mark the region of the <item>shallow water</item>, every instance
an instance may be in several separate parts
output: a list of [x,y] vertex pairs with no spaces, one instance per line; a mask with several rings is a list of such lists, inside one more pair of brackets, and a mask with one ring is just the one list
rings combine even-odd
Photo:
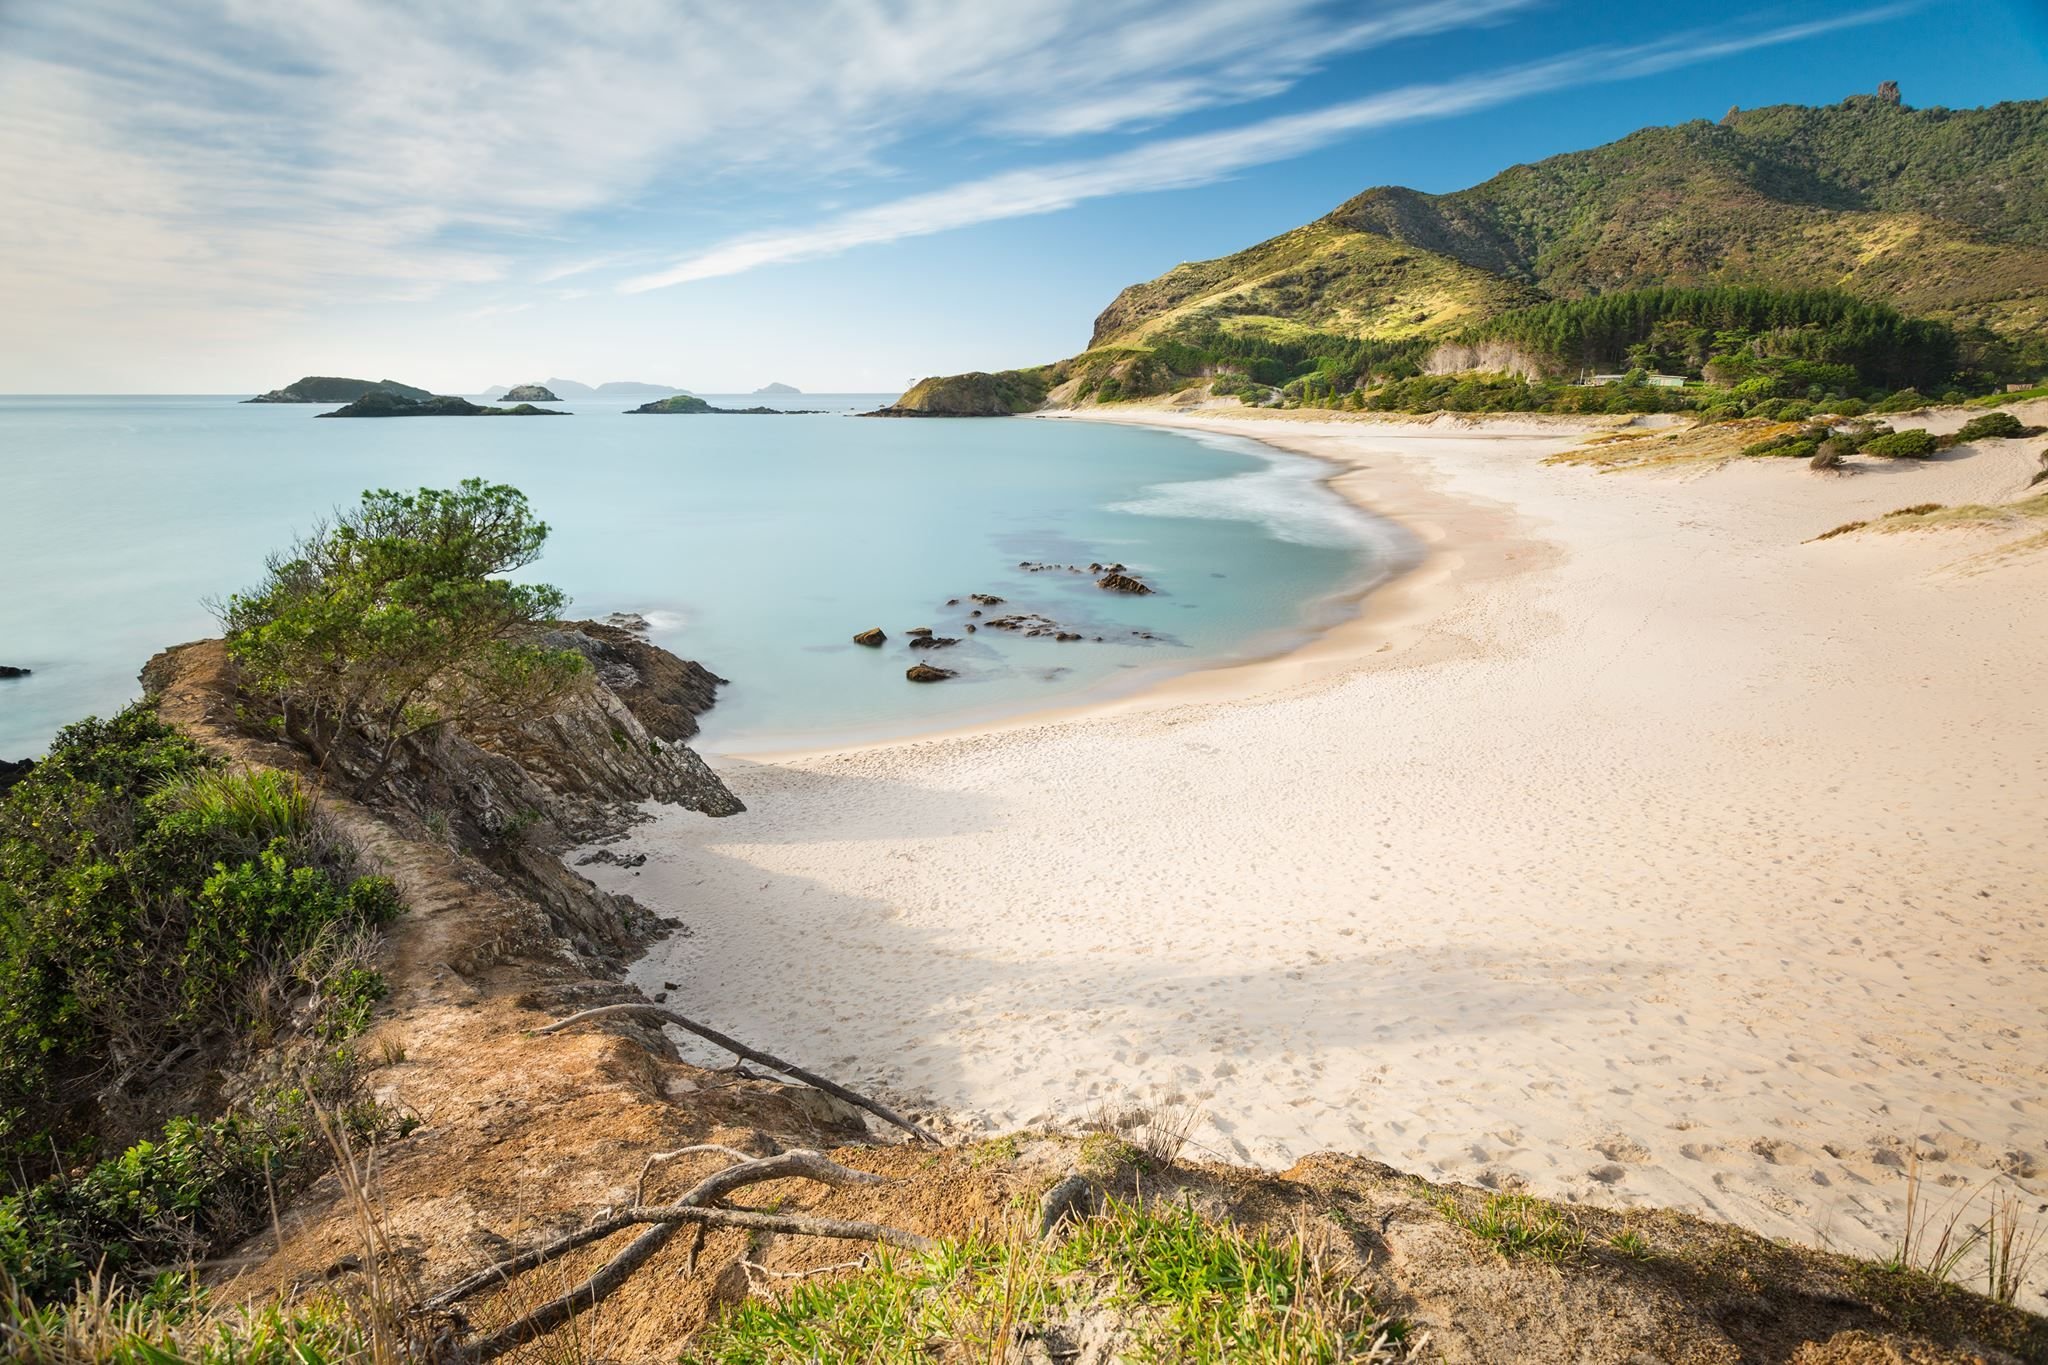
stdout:
[[[624,416],[619,399],[564,403],[573,419],[314,421],[314,405],[242,405],[227,397],[0,397],[0,663],[32,668],[31,678],[0,682],[0,758],[39,753],[60,725],[133,698],[138,667],[163,645],[216,632],[203,600],[253,583],[267,552],[368,487],[446,486],[473,474],[519,486],[553,529],[545,557],[528,572],[571,592],[576,615],[644,612],[658,642],[733,680],[706,721],[702,745],[713,752],[755,751],[908,734],[1132,688],[1157,675],[1279,651],[1337,617],[1386,561],[1384,528],[1324,487],[1320,465],[1233,439],[1067,421],[853,420],[844,414],[887,401],[880,394],[711,398],[715,404],[829,408],[827,416]],[[1086,637],[1077,643],[964,630],[975,591],[1005,597],[1001,612],[1040,612]],[[1024,571],[1019,562],[1124,562],[1161,589],[1151,598],[1105,593],[1086,574]],[[907,683],[903,670],[922,657],[959,671],[959,678],[930,687]],[[913,653],[903,631],[919,625],[962,640],[950,649]],[[876,625],[892,638],[880,651],[851,645],[852,634]]]

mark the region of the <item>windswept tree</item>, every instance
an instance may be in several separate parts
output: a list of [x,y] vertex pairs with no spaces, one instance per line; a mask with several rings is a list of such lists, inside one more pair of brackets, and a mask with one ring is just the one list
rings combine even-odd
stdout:
[[277,698],[288,733],[309,746],[324,765],[343,735],[359,733],[375,745],[376,758],[362,785],[375,784],[405,739],[442,726],[491,729],[544,710],[572,686],[586,668],[581,655],[540,644],[543,628],[559,616],[569,599],[555,586],[514,582],[504,576],[535,562],[549,532],[516,488],[469,478],[455,490],[375,491],[268,560],[264,582],[216,607],[226,629],[229,650],[257,689]]

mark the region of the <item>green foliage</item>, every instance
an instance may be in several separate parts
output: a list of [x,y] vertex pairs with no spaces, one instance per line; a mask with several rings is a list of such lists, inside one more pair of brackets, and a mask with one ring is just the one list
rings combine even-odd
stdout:
[[1871,407],[1870,411],[1877,414],[1892,414],[1920,409],[1930,406],[1930,401],[1915,388],[1908,387],[1899,390],[1883,398]]
[[538,629],[561,613],[567,597],[552,586],[515,583],[501,576],[535,561],[548,534],[517,489],[470,478],[454,490],[370,491],[360,504],[271,561],[265,582],[249,593],[234,595],[221,610],[231,652],[257,688],[276,695],[295,734],[324,756],[345,729],[358,728],[384,738],[378,765],[366,781],[379,777],[401,739],[448,723],[503,724],[545,707],[584,673],[585,663],[574,651],[544,649],[532,641]]
[[2015,439],[2040,434],[2041,428],[2029,427],[2007,412],[1997,411],[1969,420],[1949,439],[1951,444],[1961,445],[1984,439]]
[[382,878],[349,879],[340,857],[311,822],[303,793],[287,777],[231,774],[139,704],[106,721],[86,720],[62,730],[46,759],[0,800],[0,1141],[46,1148],[41,1126],[108,1077],[96,1074],[118,1054],[124,1069],[136,1070],[235,1017],[244,984],[258,973],[281,969],[310,985],[326,968],[335,932],[386,920],[396,909],[395,892]]
[[1655,287],[1552,302],[1499,316],[1454,338],[1460,344],[1506,343],[1566,374],[1620,363],[1675,374],[1699,375],[1755,398],[1815,398],[1856,388],[1890,389],[1903,384],[1944,381],[1956,370],[1957,340],[1946,324],[1907,317],[1894,308],[1835,291],[1724,285],[1711,288]]
[[1863,453],[1884,458],[1923,458],[1934,454],[1939,447],[1937,439],[1924,429],[1910,429],[1873,437],[1862,445]]
[[1581,386],[1529,381],[1516,375],[1465,374],[1420,376],[1388,383],[1366,394],[1363,406],[1370,411],[1424,413],[1447,412],[1544,412],[1582,414],[1675,412],[1690,409],[1696,399],[1682,391],[1638,385]]
[[1190,1362],[1326,1362],[1391,1360],[1405,1325],[1376,1313],[1358,1285],[1332,1272],[1298,1238],[1276,1238],[1206,1222],[1190,1209],[1148,1208],[1113,1201],[1103,1216],[1078,1225],[1064,1243],[1046,1252],[1035,1243],[970,1240],[910,1258],[878,1250],[874,1267],[833,1283],[802,1283],[779,1303],[750,1299],[707,1330],[683,1358],[692,1365],[858,1360],[893,1365],[930,1360],[929,1342],[987,1343],[1007,1325],[1028,1334],[1084,1305],[1105,1304],[1125,1311],[1138,1340],[1138,1358]]
[[1794,429],[1745,446],[1740,453],[1749,457],[1761,456],[1806,459],[1813,457],[1822,443],[1831,439],[1831,429],[1824,423]]

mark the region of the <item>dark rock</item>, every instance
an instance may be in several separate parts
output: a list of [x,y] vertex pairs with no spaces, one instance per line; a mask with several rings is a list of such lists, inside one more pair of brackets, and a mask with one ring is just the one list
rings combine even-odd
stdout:
[[967,633],[977,633],[978,627],[971,622],[966,624],[964,628]]
[[909,641],[909,647],[913,649],[934,649],[952,646],[960,642],[955,637],[941,637],[933,635],[915,637]]
[[1056,641],[1063,642],[1069,642],[1082,640],[1082,636],[1077,633],[1062,631],[1056,633],[1054,637]]
[[1135,595],[1149,595],[1155,590],[1140,580],[1125,573],[1112,571],[1097,580],[1097,586],[1103,589]]
[[619,854],[608,848],[603,848],[577,859],[576,866],[587,866],[595,864],[609,864],[628,869],[639,868],[647,862],[647,855],[643,853]]
[[679,394],[653,401],[631,410],[628,414],[768,415],[821,415],[822,410],[805,410],[785,409],[762,406],[732,409],[714,407],[702,398],[687,394]]
[[941,681],[957,676],[955,671],[936,667],[922,662],[914,665],[906,671],[906,678],[912,682],[927,683]]
[[996,595],[981,593],[970,594],[970,599],[983,606],[994,606],[1004,604],[1006,599]]
[[645,634],[651,630],[651,624],[646,617],[638,613],[616,612],[608,615],[602,624],[635,634]]
[[852,637],[852,641],[857,644],[870,647],[880,647],[887,639],[885,633],[879,628],[870,628],[859,633]]
[[931,627],[920,627],[910,628],[904,633],[914,637],[929,637],[934,633]]
[[541,642],[551,649],[575,649],[591,663],[598,680],[631,709],[655,740],[676,744],[694,735],[699,728],[695,716],[711,709],[716,701],[716,689],[727,681],[695,662],[682,659],[643,640],[629,628],[587,620],[568,624],[543,634]]
[[321,418],[373,418],[427,416],[499,416],[571,415],[555,410],[539,408],[529,403],[520,403],[512,407],[481,406],[459,397],[430,395],[422,399],[379,390],[369,393],[344,407],[314,416]]
[[955,606],[959,605],[959,598],[951,598],[944,604],[948,606]]
[[35,761],[30,759],[21,760],[0,760],[0,793],[3,793],[28,775],[35,765]]
[[0,665],[0,679],[28,677],[32,675],[32,670],[22,667]]

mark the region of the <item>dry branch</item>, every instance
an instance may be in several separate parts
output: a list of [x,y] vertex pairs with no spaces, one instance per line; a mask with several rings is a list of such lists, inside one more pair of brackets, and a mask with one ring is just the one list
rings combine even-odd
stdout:
[[[836,1186],[885,1184],[883,1177],[840,1165],[814,1150],[799,1150],[771,1157],[745,1160],[707,1176],[671,1204],[635,1206],[601,1215],[577,1229],[476,1273],[423,1303],[425,1311],[444,1312],[479,1292],[508,1283],[511,1277],[633,1226],[647,1229],[583,1283],[462,1349],[460,1359],[480,1365],[533,1340],[606,1299],[684,1225],[724,1227],[882,1243],[915,1251],[929,1250],[931,1242],[922,1236],[882,1225],[861,1221],[713,1207],[716,1201],[745,1186],[781,1179],[805,1178]],[[731,1149],[708,1146],[657,1155],[671,1159],[695,1150],[740,1156]],[[643,1166],[640,1188],[643,1198],[647,1168]]]
[[664,1007],[650,1003],[629,1002],[591,1008],[536,1030],[539,1035],[551,1034],[583,1022],[629,1014],[656,1017],[696,1035],[740,1057],[751,1060],[811,1086],[866,1111],[911,1134],[917,1140],[934,1145],[944,1145],[936,1136],[888,1107],[817,1074],[753,1048]]

